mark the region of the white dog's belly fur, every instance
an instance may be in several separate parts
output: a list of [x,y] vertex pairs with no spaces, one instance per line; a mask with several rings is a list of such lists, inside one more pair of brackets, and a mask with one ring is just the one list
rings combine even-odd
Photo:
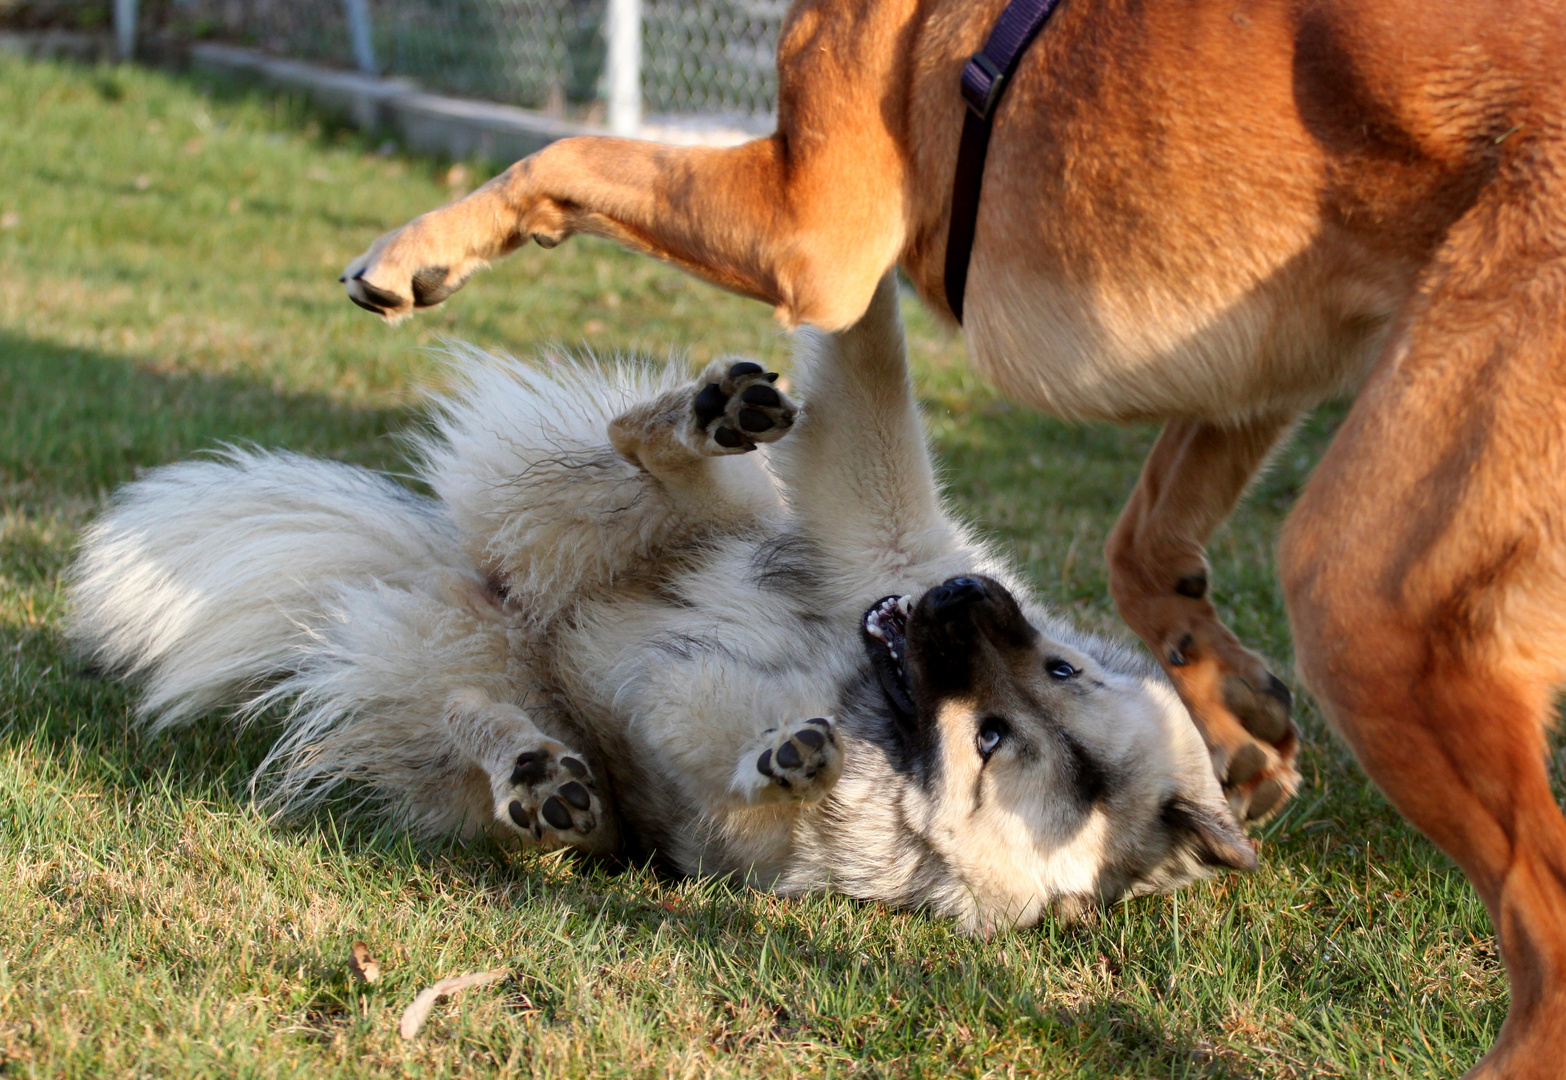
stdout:
[[[826,888],[951,915],[973,930],[1035,920],[1052,905],[1074,906],[1188,881],[1209,866],[1253,863],[1189,718],[1147,658],[1075,631],[1029,602],[1004,568],[943,511],[906,371],[894,282],[886,280],[861,325],[827,340],[806,333],[796,374],[806,403],[796,411],[757,364],[715,362],[695,385],[679,373],[632,366],[545,368],[471,357],[458,390],[435,406],[436,432],[419,444],[420,472],[437,497],[424,499],[369,471],[285,454],[250,452],[158,470],[125,489],[87,535],[72,574],[73,636],[106,667],[144,682],[144,716],[171,724],[227,702],[244,715],[281,707],[284,731],[271,758],[285,802],[309,803],[347,778],[367,782],[401,820],[424,832],[485,832],[522,841],[660,857],[684,871],[732,874],[787,893]],[[963,630],[960,649],[931,607],[944,581]],[[940,663],[911,657],[916,628]],[[870,608],[883,613],[877,647],[864,627]]]

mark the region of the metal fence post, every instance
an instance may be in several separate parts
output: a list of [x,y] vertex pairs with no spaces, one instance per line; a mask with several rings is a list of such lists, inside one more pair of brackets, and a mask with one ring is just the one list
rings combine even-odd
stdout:
[[117,54],[121,61],[130,61],[135,55],[138,9],[138,0],[114,0],[113,12]]
[[359,70],[371,74],[376,74],[377,70],[368,7],[368,0],[343,0],[352,51],[355,63]]
[[608,122],[611,132],[617,135],[635,136],[641,127],[641,89],[642,23],[641,0],[609,0],[606,23],[607,46]]

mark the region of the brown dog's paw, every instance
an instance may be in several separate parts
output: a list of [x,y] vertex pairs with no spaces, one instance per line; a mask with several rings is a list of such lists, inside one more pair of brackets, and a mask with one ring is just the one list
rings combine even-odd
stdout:
[[761,365],[750,361],[718,360],[709,366],[699,381],[699,388],[693,398],[691,414],[693,441],[702,453],[713,455],[744,453],[755,449],[758,444],[782,438],[792,427],[796,412],[795,404],[775,385],[778,373],[765,371]]
[[440,251],[432,239],[438,232],[422,218],[382,237],[365,253],[351,263],[339,279],[345,286],[349,299],[358,306],[395,323],[417,310],[437,306],[462,287],[468,277],[483,264],[482,260],[454,257]]
[[1279,810],[1295,792],[1301,778],[1294,765],[1297,742],[1291,731],[1288,744],[1269,744],[1246,738],[1231,746],[1212,748],[1214,766],[1228,801],[1238,820],[1247,824],[1263,821]]
[[1290,718],[1293,697],[1286,685],[1254,654],[1242,647],[1217,623],[1213,635],[1186,633],[1165,651],[1164,664],[1208,744],[1215,772],[1237,817],[1243,823],[1259,822],[1271,816],[1287,802],[1298,786],[1299,776],[1294,763],[1299,744],[1297,732]]

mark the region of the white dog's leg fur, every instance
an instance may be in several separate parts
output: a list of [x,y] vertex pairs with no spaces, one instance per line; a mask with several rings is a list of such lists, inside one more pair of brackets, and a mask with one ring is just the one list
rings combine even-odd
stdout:
[[793,434],[773,451],[774,467],[800,530],[821,550],[827,564],[846,574],[839,593],[856,605],[862,601],[860,581],[892,582],[912,574],[911,584],[934,584],[949,572],[971,571],[983,550],[944,514],[906,362],[895,274],[883,278],[865,315],[857,325],[833,335],[802,329],[796,359],[796,392],[804,402]]
[[[731,455],[787,430],[787,409],[770,411],[776,433],[747,433],[740,448],[725,448],[711,439],[722,428],[739,431],[739,401],[705,431],[693,421],[695,388],[676,364],[660,369],[637,363],[535,366],[474,352],[459,358],[457,389],[439,402],[435,437],[421,441],[422,473],[456,523],[469,558],[482,572],[506,588],[510,607],[531,626],[540,627],[581,593],[651,568],[671,548],[778,515],[782,504],[770,475],[760,463]],[[717,362],[726,374],[735,361]]]

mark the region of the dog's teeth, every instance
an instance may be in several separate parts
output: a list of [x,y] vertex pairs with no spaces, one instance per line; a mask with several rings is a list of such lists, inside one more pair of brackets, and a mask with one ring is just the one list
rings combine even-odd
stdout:
[[912,605],[912,601],[911,596],[905,595],[897,599],[895,603],[896,609],[905,616],[911,613]]

